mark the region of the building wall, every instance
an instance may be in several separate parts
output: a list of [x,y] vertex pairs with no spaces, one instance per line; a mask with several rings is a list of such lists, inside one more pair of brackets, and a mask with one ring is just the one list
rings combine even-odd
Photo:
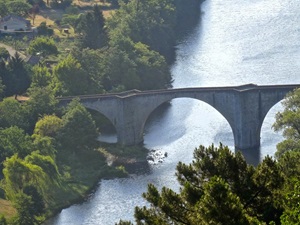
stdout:
[[25,31],[26,30],[28,30],[27,24],[23,21],[18,20],[14,19],[10,19],[12,20],[1,22],[0,25],[0,29],[5,32],[5,26],[7,27],[7,31],[10,31],[21,30],[21,29]]

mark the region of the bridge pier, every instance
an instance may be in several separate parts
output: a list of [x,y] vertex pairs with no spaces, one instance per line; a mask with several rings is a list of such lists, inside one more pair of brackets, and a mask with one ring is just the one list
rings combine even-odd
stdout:
[[233,130],[234,136],[235,146],[236,150],[241,150],[258,149],[260,146],[261,132],[261,128],[265,117],[271,108],[277,103],[281,101],[285,97],[287,93],[293,90],[292,88],[286,87],[276,89],[268,88],[263,89],[253,88],[237,92],[237,95],[235,107],[234,123],[231,124]]
[[143,142],[143,134],[142,123],[140,119],[141,115],[140,112],[139,107],[134,100],[135,99],[129,98],[122,98],[118,107],[118,114],[117,123],[114,125],[116,126],[118,143],[125,146],[137,145]]
[[233,125],[232,123],[232,128],[234,136],[234,142],[236,150],[243,150],[259,148],[260,146],[260,132],[264,117],[262,114],[262,110],[261,105],[262,104],[261,93],[255,90],[249,90],[241,92],[237,92],[236,97],[236,101],[234,113],[235,120]]
[[[238,150],[243,150],[258,149],[260,146],[260,127],[258,127],[258,124],[251,124],[247,127],[235,127],[234,134],[234,141],[235,149]],[[246,124],[250,124],[248,123],[249,121],[244,120],[243,123]]]

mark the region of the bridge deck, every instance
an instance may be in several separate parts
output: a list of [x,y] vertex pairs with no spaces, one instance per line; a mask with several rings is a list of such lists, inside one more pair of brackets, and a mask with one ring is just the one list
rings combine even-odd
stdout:
[[295,89],[300,87],[300,84],[296,84],[276,85],[263,85],[249,84],[245,84],[247,85],[234,86],[230,86],[210,87],[196,87],[184,88],[168,89],[150,90],[144,91],[136,90],[136,89],[123,92],[119,93],[97,94],[87,95],[69,96],[63,97],[58,97],[57,99],[62,101],[65,100],[71,100],[75,98],[83,99],[102,98],[127,98],[131,96],[143,95],[156,94],[170,93],[183,92],[197,92],[220,91],[227,91],[231,90],[233,91],[242,92],[251,90],[256,89],[264,90],[273,89]]

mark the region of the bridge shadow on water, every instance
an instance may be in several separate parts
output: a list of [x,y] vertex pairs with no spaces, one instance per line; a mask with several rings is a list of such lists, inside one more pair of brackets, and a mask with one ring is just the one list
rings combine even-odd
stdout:
[[[181,100],[177,99],[174,99],[170,102],[166,102],[162,104],[151,113],[146,122],[144,129],[144,144],[147,146],[149,142],[152,145],[160,146],[163,145],[167,145],[181,138],[185,133],[185,126],[182,121],[187,116],[184,114],[178,113],[178,110],[189,110],[190,106]],[[173,121],[181,121],[175,123]]]

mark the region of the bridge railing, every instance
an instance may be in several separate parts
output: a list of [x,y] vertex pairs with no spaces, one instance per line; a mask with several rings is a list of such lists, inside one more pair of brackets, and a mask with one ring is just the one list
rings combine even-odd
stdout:
[[296,84],[276,85],[263,85],[249,84],[245,84],[247,85],[234,86],[230,86],[210,87],[193,87],[185,88],[169,89],[149,90],[145,91],[141,91],[136,89],[122,92],[118,93],[94,94],[90,95],[82,95],[74,96],[60,97],[56,98],[60,101],[62,101],[67,100],[65,101],[71,100],[75,98],[83,99],[104,98],[127,98],[131,96],[155,94],[171,93],[182,92],[186,91],[189,92],[196,92],[219,91],[230,90],[240,92],[256,89],[264,90],[273,89],[288,89],[292,90],[300,87],[300,84]]

